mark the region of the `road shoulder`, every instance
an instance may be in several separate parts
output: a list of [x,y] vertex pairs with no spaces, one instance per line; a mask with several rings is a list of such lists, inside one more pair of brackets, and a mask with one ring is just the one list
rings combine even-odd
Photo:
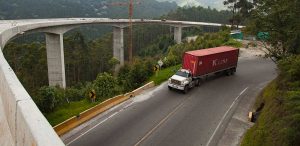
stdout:
[[242,98],[229,122],[217,145],[220,146],[238,146],[242,140],[244,133],[255,123],[250,122],[248,119],[248,112],[252,110],[255,100],[258,95],[267,84],[269,82],[264,82],[266,83],[262,83],[255,87],[251,88],[243,98]]

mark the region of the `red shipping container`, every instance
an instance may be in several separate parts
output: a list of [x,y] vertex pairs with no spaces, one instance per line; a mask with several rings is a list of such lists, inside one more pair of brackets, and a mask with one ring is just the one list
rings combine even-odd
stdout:
[[185,52],[183,56],[183,61],[182,68],[190,71],[194,77],[216,72],[224,70],[231,68],[236,68],[238,60],[239,49],[231,47],[226,46],[222,46],[220,47],[212,48]]

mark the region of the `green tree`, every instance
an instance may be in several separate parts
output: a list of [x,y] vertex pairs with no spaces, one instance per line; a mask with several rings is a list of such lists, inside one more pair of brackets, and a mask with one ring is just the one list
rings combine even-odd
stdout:
[[235,25],[236,25],[236,28],[247,19],[250,15],[251,11],[254,7],[254,3],[250,2],[247,0],[226,0],[222,3],[229,8],[232,13],[232,16],[230,20],[232,27]]
[[32,97],[39,108],[42,112],[47,113],[52,112],[58,105],[62,104],[64,94],[63,90],[56,87],[52,87],[44,86],[39,89],[37,96]]
[[256,2],[256,8],[253,10],[251,20],[247,26],[247,30],[253,34],[257,34],[259,32],[267,32],[270,36],[266,42],[271,45],[265,45],[265,46],[269,53],[269,57],[274,57],[277,61],[291,54],[300,54],[300,19],[298,19],[300,15],[300,0],[261,0]]
[[93,81],[93,86],[95,89],[97,98],[105,98],[115,96],[117,92],[118,94],[117,87],[117,80],[110,74],[106,73],[102,73],[97,76],[96,80]]

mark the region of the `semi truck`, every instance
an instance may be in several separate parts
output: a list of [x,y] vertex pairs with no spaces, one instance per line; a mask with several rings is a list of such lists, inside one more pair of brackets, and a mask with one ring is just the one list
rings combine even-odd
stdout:
[[189,89],[200,85],[204,81],[206,77],[212,74],[223,73],[227,75],[233,75],[236,71],[238,61],[239,49],[227,46],[222,46],[218,47],[198,50],[185,52],[183,55],[182,67],[168,80],[168,87],[171,91],[171,89],[176,89],[181,90],[185,93],[187,93]]

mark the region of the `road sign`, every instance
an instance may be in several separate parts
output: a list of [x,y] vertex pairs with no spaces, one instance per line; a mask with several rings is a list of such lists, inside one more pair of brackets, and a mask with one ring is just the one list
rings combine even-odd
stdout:
[[157,65],[155,66],[154,67],[154,71],[158,71],[159,70],[159,66]]
[[90,91],[89,95],[91,99],[95,99],[96,98],[96,94],[94,90]]
[[159,59],[158,64],[160,67],[163,65],[163,61],[161,60],[160,61]]

